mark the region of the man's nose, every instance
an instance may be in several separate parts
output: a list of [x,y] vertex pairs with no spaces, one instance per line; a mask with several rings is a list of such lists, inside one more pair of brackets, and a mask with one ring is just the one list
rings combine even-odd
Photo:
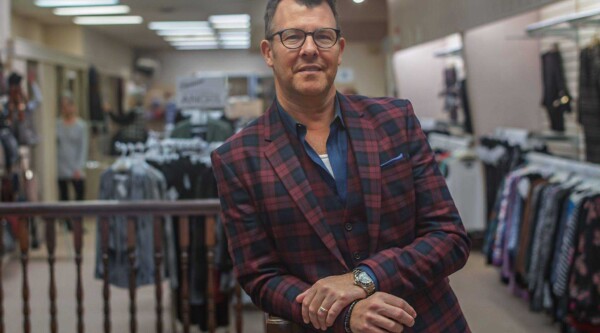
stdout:
[[318,48],[314,41],[313,35],[307,35],[304,43],[301,48],[301,56],[305,56],[314,57],[318,54]]

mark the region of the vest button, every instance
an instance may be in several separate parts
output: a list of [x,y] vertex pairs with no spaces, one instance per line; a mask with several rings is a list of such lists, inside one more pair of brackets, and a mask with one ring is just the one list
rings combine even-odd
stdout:
[[353,255],[355,260],[360,260],[361,258],[361,256],[360,252],[355,252]]
[[352,231],[353,227],[351,223],[346,223],[345,226],[346,231]]

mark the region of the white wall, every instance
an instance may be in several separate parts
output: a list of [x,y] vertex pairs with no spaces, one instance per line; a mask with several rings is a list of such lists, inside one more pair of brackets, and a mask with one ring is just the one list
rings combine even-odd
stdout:
[[183,76],[190,75],[197,72],[214,71],[221,71],[227,73],[270,73],[270,69],[266,65],[261,55],[257,53],[235,50],[216,50],[212,51],[166,51],[155,53],[144,53],[143,56],[152,58],[158,60],[160,64],[160,68],[155,75],[154,79],[156,83],[154,87],[168,89],[174,89],[178,77]]
[[356,89],[359,94],[374,97],[384,96],[386,93],[385,56],[381,47],[377,44],[359,43],[347,42],[342,61],[341,67],[346,68],[351,68],[354,73],[354,82],[346,84],[337,84],[336,86],[340,87],[345,85],[352,86]]
[[[167,51],[154,53],[150,52],[143,53],[139,56],[154,58],[159,61],[161,66],[155,75],[155,88],[174,89],[178,77],[204,71],[219,71],[227,73],[247,73],[272,74],[271,69],[267,66],[259,53],[249,51],[227,50],[215,50],[213,51]],[[371,44],[361,43],[348,43],[344,53],[342,67],[353,69],[355,77],[354,83],[343,84],[339,86],[354,86],[360,94],[372,96],[385,96],[385,59],[380,48]]]
[[533,39],[512,40],[506,37],[513,36],[522,36],[526,26],[539,20],[537,11],[488,25],[466,32],[464,41],[465,49],[464,53],[467,68],[468,86],[475,130],[478,135],[492,133],[495,127],[517,127],[537,131],[542,129],[542,122],[540,110],[542,91],[539,40]]
[[[430,0],[387,0],[389,13],[389,32],[392,36],[393,44],[397,50],[417,45],[456,33],[465,31],[497,20],[514,16],[543,6],[559,0]],[[596,0],[584,0],[588,1],[598,1]]]
[[445,41],[442,39],[411,48],[398,52],[394,56],[394,66],[398,95],[401,98],[409,99],[413,104],[417,117],[424,118],[447,119],[446,115],[443,111],[443,99],[437,95],[444,90],[443,72],[445,67],[445,63],[444,59],[433,57],[434,52],[445,48]]
[[84,58],[98,69],[100,73],[123,77],[127,78],[131,76],[134,57],[134,49],[107,36],[86,28],[83,32],[83,44]]

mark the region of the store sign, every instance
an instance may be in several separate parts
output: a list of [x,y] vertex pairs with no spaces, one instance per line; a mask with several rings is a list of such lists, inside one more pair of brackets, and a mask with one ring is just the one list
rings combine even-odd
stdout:
[[335,78],[336,83],[353,83],[354,81],[354,70],[351,68],[338,68],[336,79]]
[[227,78],[215,76],[216,77],[187,77],[178,79],[176,98],[177,96],[177,107],[183,109],[198,109],[202,110],[219,109],[225,109],[227,97]]

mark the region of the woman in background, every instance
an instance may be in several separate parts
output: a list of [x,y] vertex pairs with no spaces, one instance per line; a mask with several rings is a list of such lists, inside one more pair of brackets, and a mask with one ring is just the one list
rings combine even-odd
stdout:
[[87,160],[88,148],[88,133],[87,124],[82,119],[78,117],[78,112],[71,92],[64,92],[61,98],[61,113],[57,123],[56,134],[57,132],[57,140],[58,180],[60,201],[69,201],[68,188],[70,182],[73,186],[76,200],[80,201],[84,199],[85,187],[85,164]]

